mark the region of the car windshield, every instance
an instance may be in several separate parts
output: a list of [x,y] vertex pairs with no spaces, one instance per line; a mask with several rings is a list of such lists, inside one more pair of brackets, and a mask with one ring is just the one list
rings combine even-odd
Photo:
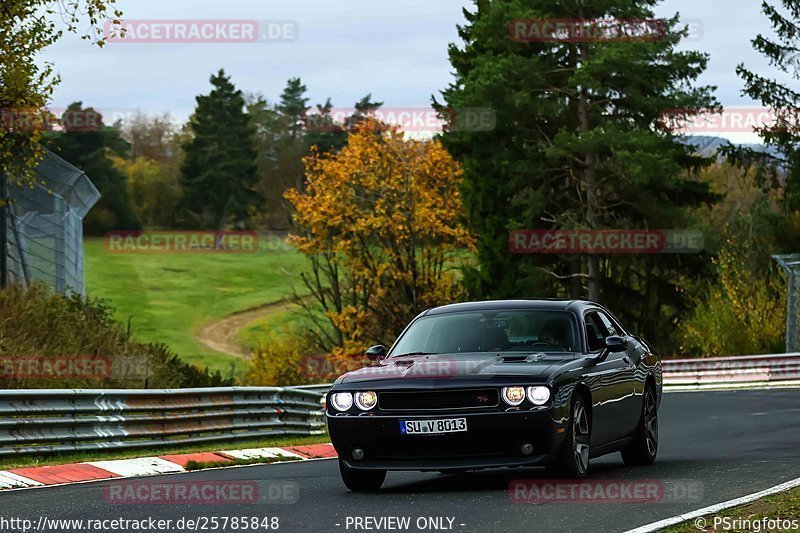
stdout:
[[570,313],[561,311],[529,310],[491,310],[493,311],[453,313],[426,316],[415,321],[393,347],[390,356],[398,356],[412,354],[437,354],[467,352],[574,352],[579,350],[574,318]]

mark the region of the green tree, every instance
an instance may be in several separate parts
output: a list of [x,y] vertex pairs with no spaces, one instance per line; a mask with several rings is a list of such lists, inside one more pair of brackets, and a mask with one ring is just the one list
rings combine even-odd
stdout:
[[131,145],[130,158],[112,157],[115,166],[127,175],[129,194],[134,212],[145,227],[169,228],[175,225],[175,211],[182,191],[178,182],[180,165],[183,159],[183,152],[181,145],[186,141],[185,135],[172,120],[168,114],[151,117],[138,112],[131,121],[119,125],[122,135]]
[[221,229],[228,223],[236,224],[244,222],[261,202],[260,196],[254,188],[257,180],[256,167],[256,154],[253,144],[255,131],[245,108],[245,101],[241,91],[236,88],[221,69],[210,81],[214,88],[208,95],[201,95],[196,98],[197,107],[190,121],[192,136],[183,146],[185,157],[180,170],[180,182],[183,192],[181,203],[182,210],[189,215],[187,222],[197,226]]
[[787,285],[785,276],[777,265],[762,265],[769,256],[755,253],[764,251],[764,243],[756,239],[745,243],[727,239],[720,253],[714,260],[719,278],[701,298],[697,298],[693,311],[681,325],[679,332],[681,340],[681,353],[707,357],[784,352],[785,342]]
[[[727,153],[734,162],[755,168],[761,185],[784,189],[782,232],[782,248],[788,251],[796,251],[800,245],[800,228],[796,222],[800,209],[800,138],[800,92],[773,78],[750,70],[742,63],[737,66],[737,73],[744,82],[744,93],[774,111],[775,122],[755,129],[768,146],[775,148],[773,152],[757,153],[751,150],[731,146],[727,147]],[[781,0],[773,3],[762,1],[762,11],[770,21],[776,37],[757,36],[752,42],[754,49],[763,55],[776,70],[796,81],[800,80],[800,0]],[[780,5],[787,14],[783,14],[776,5]]]
[[316,146],[318,151],[322,153],[341,150],[346,145],[347,139],[347,134],[346,125],[337,123],[332,113],[334,108],[330,98],[329,97],[323,105],[316,105],[316,112],[312,115],[307,115],[306,122],[306,142],[308,146]]
[[357,102],[353,113],[338,123],[333,115],[334,106],[329,97],[312,112],[306,95],[307,89],[300,78],[290,78],[287,83],[277,103],[272,104],[259,94],[249,94],[246,99],[248,110],[256,133],[255,140],[259,180],[257,188],[265,198],[264,209],[253,217],[254,224],[274,229],[287,229],[292,227],[292,210],[284,198],[284,193],[290,189],[303,191],[305,184],[305,170],[302,159],[308,155],[311,147],[315,147],[319,153],[338,152],[346,145],[348,132],[352,131],[370,115],[381,106],[382,102],[373,101],[369,94]]
[[693,309],[679,327],[680,353],[703,356],[722,356],[734,354],[775,353],[784,350],[787,286],[780,268],[772,260],[782,230],[781,219],[781,191],[766,187],[759,182],[757,169],[742,169],[723,161],[703,169],[700,177],[723,199],[712,205],[699,208],[696,217],[704,222],[706,234],[715,237],[706,241],[707,248],[714,251],[715,277],[689,297],[694,302]]
[[247,108],[255,133],[254,145],[256,152],[256,160],[258,180],[255,187],[264,200],[262,207],[254,213],[252,220],[253,226],[274,229],[284,229],[290,226],[290,222],[282,195],[286,185],[278,181],[279,144],[285,131],[281,117],[275,106],[269,102],[260,94],[247,94],[246,98]]
[[46,132],[44,142],[47,147],[64,159],[85,172],[101,194],[101,198],[88,214],[84,221],[85,232],[92,235],[100,235],[109,230],[135,230],[140,228],[140,223],[132,208],[128,193],[126,175],[113,165],[112,157],[127,157],[130,147],[129,143],[122,138],[118,129],[104,125],[102,115],[91,108],[83,108],[82,102],[75,102],[68,107],[61,118],[63,130]]
[[710,161],[694,154],[663,125],[663,112],[678,109],[689,115],[703,108],[719,108],[710,88],[693,86],[709,60],[706,54],[675,49],[687,30],[678,28],[678,16],[659,22],[661,32],[656,38],[640,39],[556,40],[549,42],[522,42],[509,37],[509,25],[518,19],[653,20],[656,0],[608,0],[603,2],[527,0],[475,0],[475,11],[464,10],[468,24],[458,27],[462,45],[450,45],[449,54],[457,78],[443,93],[444,104],[433,101],[440,109],[490,108],[495,111],[496,127],[491,131],[446,131],[443,142],[465,167],[464,201],[478,239],[478,268],[468,272],[466,282],[474,297],[565,296],[601,299],[655,342],[669,342],[670,331],[687,304],[682,294],[688,279],[708,274],[707,262],[696,256],[522,256],[508,253],[508,231],[515,229],[679,228],[691,224],[685,208],[715,199],[704,186],[686,175]]
[[101,22],[111,20],[118,23],[122,13],[114,8],[115,0],[71,0],[55,3],[50,0],[4,0],[0,5],[3,28],[0,32],[0,173],[5,173],[21,182],[33,180],[35,164],[43,154],[40,142],[49,114],[44,110],[59,80],[52,63],[39,61],[39,54],[59,39],[65,32],[58,27],[65,25],[68,32],[79,33],[79,23],[88,21],[88,30],[81,36],[102,46],[104,42]]
[[306,141],[305,121],[308,109],[308,99],[305,95],[307,89],[299,78],[290,78],[287,83],[277,103],[272,105],[262,95],[249,95],[248,100],[248,108],[256,134],[255,143],[257,154],[258,189],[263,195],[265,200],[262,212],[257,213],[253,220],[274,229],[286,229],[292,226],[290,209],[282,195],[289,188],[302,189],[304,174],[302,159],[308,152],[309,146]]
[[296,141],[300,140],[303,136],[303,120],[310,108],[308,104],[309,99],[305,95],[307,88],[302,82],[300,78],[290,78],[280,97],[280,99],[277,109],[285,122],[291,140]]

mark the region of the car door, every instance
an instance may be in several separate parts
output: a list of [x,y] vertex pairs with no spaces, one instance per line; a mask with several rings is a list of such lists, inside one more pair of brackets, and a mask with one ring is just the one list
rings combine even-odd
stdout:
[[[592,428],[591,443],[593,447],[609,443],[619,439],[626,435],[630,421],[630,401],[633,395],[633,368],[625,352],[612,353],[603,361],[594,363],[587,368],[587,379],[592,395]],[[605,347],[605,338],[610,335],[608,328],[599,315],[600,310],[589,310],[584,315],[585,328],[590,357],[598,357]]]
[[634,431],[639,420],[641,408],[644,383],[644,375],[638,377],[636,371],[639,366],[643,352],[640,343],[623,329],[616,320],[603,310],[598,310],[597,315],[603,323],[608,334],[625,338],[629,347],[624,351],[609,355],[609,359],[614,358],[620,360],[618,366],[621,374],[620,378],[624,384],[619,391],[622,396],[620,402],[622,409],[619,414],[619,437],[627,436]]

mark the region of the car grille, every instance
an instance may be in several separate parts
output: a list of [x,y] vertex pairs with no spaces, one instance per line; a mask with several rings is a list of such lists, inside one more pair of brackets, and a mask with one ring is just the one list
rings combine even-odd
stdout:
[[466,390],[432,391],[398,392],[379,392],[379,408],[384,411],[398,411],[467,409],[497,407],[499,400],[499,392],[495,389],[470,389]]

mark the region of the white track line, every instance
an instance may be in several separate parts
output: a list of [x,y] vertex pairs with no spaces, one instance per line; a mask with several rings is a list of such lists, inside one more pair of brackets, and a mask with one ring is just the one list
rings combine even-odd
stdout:
[[655,531],[696,518],[715,513],[719,511],[746,504],[767,496],[794,488],[800,486],[800,477],[762,491],[703,508],[683,514],[678,515],[655,522],[626,531],[625,533],[647,533]]

